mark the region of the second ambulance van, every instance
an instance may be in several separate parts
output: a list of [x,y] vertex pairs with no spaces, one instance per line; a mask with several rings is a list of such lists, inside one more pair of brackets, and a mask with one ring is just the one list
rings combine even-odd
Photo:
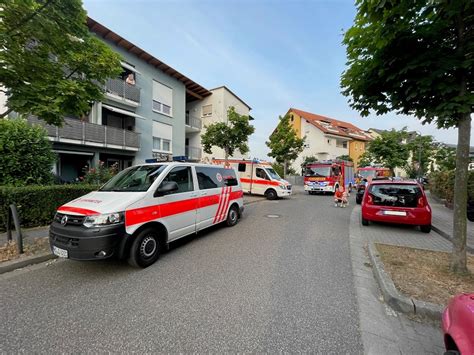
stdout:
[[115,256],[128,259],[131,265],[138,267],[146,267],[154,263],[161,252],[165,250],[170,242],[222,222],[234,227],[244,210],[242,187],[233,169],[227,169],[221,166],[186,163],[159,163],[134,166],[119,173],[97,191],[89,193],[62,206],[58,209],[50,228],[50,243],[53,253],[60,257],[82,260],[92,260],[103,259]]

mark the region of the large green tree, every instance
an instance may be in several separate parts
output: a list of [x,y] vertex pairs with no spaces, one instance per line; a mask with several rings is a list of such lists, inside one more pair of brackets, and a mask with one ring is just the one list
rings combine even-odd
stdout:
[[29,125],[25,119],[2,119],[0,123],[0,185],[4,185],[23,186],[33,184],[48,184],[52,182],[53,174],[52,176],[51,167],[56,158],[52,150],[51,142],[48,140],[46,131],[42,127]]
[[250,117],[246,115],[241,115],[236,112],[234,107],[230,106],[228,110],[226,122],[217,122],[206,126],[206,132],[201,137],[201,143],[205,152],[211,155],[213,146],[216,146],[224,150],[224,156],[226,163],[229,157],[233,155],[236,150],[239,150],[241,154],[245,154],[249,151],[248,142],[249,136],[254,133],[255,129],[250,123]]
[[[380,136],[371,141],[364,154],[364,158],[369,159],[371,163],[381,164],[385,167],[391,169],[392,174],[394,177],[394,169],[398,167],[404,167],[409,158],[410,154],[409,148],[407,144],[405,144],[408,136],[406,129],[398,130],[393,129],[389,131],[383,131]],[[364,159],[362,163],[366,163]]]
[[441,143],[438,143],[434,151],[434,159],[438,170],[445,171],[454,170],[456,166],[456,149]]
[[289,120],[289,114],[279,117],[279,123],[265,144],[271,149],[267,156],[273,157],[277,163],[283,164],[285,176],[287,173],[288,165],[297,158],[299,154],[303,151],[305,137],[301,138],[298,137]]
[[101,99],[105,80],[120,73],[120,57],[102,42],[90,33],[86,25],[87,16],[80,0],[7,0],[2,2],[0,14],[0,80],[8,99],[8,110],[0,113],[0,119],[12,111],[24,114],[33,114],[51,124],[61,125],[65,114],[81,116],[89,112],[91,103]]
[[439,128],[458,127],[458,142],[454,196],[452,270],[462,272],[467,271],[466,256],[466,223],[467,181],[471,120],[474,104],[473,68],[474,58],[474,1],[466,0],[451,1],[443,0],[356,0],[357,12],[354,24],[346,33],[343,42],[347,47],[348,67],[342,76],[341,83],[344,94],[350,97],[350,105],[365,117],[372,111],[378,114],[384,114],[390,111],[415,116],[425,123],[435,122]]

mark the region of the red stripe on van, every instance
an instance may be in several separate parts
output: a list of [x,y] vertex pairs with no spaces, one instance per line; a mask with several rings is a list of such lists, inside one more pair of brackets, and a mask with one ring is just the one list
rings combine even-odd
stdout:
[[216,223],[218,216],[223,206],[224,199],[225,195],[224,195],[226,188],[227,187],[222,187],[221,193],[219,196],[219,204],[215,215],[213,220],[213,224]]
[[241,182],[257,184],[264,185],[279,186],[280,184],[279,182],[275,181],[261,180],[245,178],[240,178]]
[[67,206],[62,206],[58,208],[58,212],[71,212],[89,216],[90,215],[97,215],[101,213],[99,212],[87,209],[75,207]]
[[[209,206],[219,204],[219,197],[222,196],[221,201],[223,201],[225,195],[221,194],[214,195],[173,202],[160,205],[148,206],[125,211],[125,222],[126,226],[130,226],[143,223],[154,220],[194,210],[198,208],[208,207]],[[243,192],[240,190],[230,193],[229,200],[235,200],[243,197]]]

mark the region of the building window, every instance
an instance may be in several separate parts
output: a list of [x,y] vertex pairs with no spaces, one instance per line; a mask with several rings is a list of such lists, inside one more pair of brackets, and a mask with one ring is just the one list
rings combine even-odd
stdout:
[[153,121],[153,126],[152,130],[153,138],[153,151],[163,152],[170,153],[172,152],[172,126],[158,122]]
[[203,117],[207,117],[212,116],[212,104],[208,105],[206,105],[202,106],[202,115]]
[[332,144],[331,143],[331,140],[329,138],[327,141],[328,145]]
[[172,98],[173,90],[167,86],[164,85],[158,82],[153,80],[153,102],[152,107],[153,111],[161,113],[172,117]]
[[336,141],[336,147],[341,148],[347,148],[347,141],[337,140]]
[[294,122],[294,116],[292,115],[290,115],[290,121],[293,122]]

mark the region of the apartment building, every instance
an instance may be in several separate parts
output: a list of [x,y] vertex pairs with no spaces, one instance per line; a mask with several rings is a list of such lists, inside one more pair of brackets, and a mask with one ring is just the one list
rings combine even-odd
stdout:
[[[92,105],[90,113],[84,117],[66,117],[63,127],[50,126],[33,117],[29,119],[31,123],[45,126],[54,149],[58,156],[55,172],[65,181],[72,181],[83,174],[84,167],[95,167],[101,161],[108,166],[115,164],[121,169],[148,161],[168,161],[173,157],[189,155],[189,146],[186,146],[187,138],[200,133],[202,125],[200,118],[193,119],[187,112],[187,106],[194,102],[205,99],[213,93],[106,27],[89,17],[87,23],[90,31],[121,55],[123,71],[119,77],[109,79],[105,85],[105,96],[103,100]],[[199,158],[199,142],[192,153]]]
[[289,115],[291,124],[299,137],[306,137],[304,150],[294,162],[292,166],[297,172],[301,171],[301,165],[305,156],[316,156],[320,161],[334,159],[342,155],[349,155],[353,160],[356,167],[361,155],[365,152],[365,148],[368,141],[372,139],[370,135],[361,129],[350,123],[338,120],[324,116],[307,112],[294,108],[290,108],[287,114]]
[[[233,106],[236,112],[242,115],[249,115],[252,108],[228,88],[224,85],[210,90],[211,94],[200,100],[196,100],[188,102],[186,109],[187,122],[190,122],[190,127],[197,126],[196,122],[202,121],[198,124],[203,126],[201,130],[193,130],[189,129],[186,134],[186,154],[190,159],[195,160],[209,161],[213,158],[224,158],[224,150],[214,146],[211,154],[204,153],[201,148],[201,135],[205,133],[207,125],[218,122],[226,122],[227,118],[227,112],[229,107]],[[231,157],[239,159],[247,157],[238,151]]]

